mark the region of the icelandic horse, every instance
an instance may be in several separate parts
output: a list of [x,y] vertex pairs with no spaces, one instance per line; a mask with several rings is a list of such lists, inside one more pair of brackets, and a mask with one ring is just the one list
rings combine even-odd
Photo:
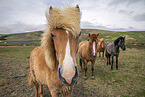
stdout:
[[[126,50],[125,43],[125,37],[119,36],[121,37],[119,37],[113,42],[107,43],[106,46],[106,53],[105,53],[107,60],[107,65],[111,64],[111,70],[113,70],[114,56],[116,56],[116,68],[118,71],[118,59],[120,51],[119,47],[120,48],[124,51]],[[112,58],[112,62],[110,64],[110,56]]]
[[[99,61],[101,61],[101,57],[102,57],[104,62],[104,58],[105,46],[105,40],[106,39],[102,38],[101,38],[99,43],[98,41],[97,47],[97,51],[99,54]],[[101,54],[102,51],[102,56]]]
[[87,72],[87,62],[91,61],[92,65],[92,69],[91,67],[92,71],[92,77],[90,78],[95,79],[94,74],[94,66],[97,55],[97,48],[98,38],[99,34],[89,34],[89,38],[88,41],[81,41],[83,42],[79,43],[79,47],[78,51],[80,59],[80,64],[81,70],[83,67],[85,72],[84,79],[85,81],[87,78],[86,74]]
[[43,35],[41,43],[41,46],[37,47],[31,52],[30,59],[29,81],[29,86],[31,87],[35,86],[35,91],[36,89],[35,96],[37,97],[38,95],[38,89],[40,85],[40,96],[43,97],[43,85],[47,85],[50,91],[52,97],[57,97],[61,95],[65,97],[69,97],[71,96],[74,84],[77,82],[78,76],[78,68],[77,66],[76,59],[78,47],[79,41],[78,43],[80,31],[80,21],[81,13],[78,5],[75,7],[70,7],[62,9],[54,8],[53,9],[51,5],[48,12],[47,10],[46,12],[46,16],[48,23]]

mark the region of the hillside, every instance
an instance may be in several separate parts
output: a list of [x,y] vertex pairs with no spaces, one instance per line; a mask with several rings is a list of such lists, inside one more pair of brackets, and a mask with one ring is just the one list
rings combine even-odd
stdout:
[[[88,33],[100,33],[98,38],[105,38],[106,42],[115,40],[117,37],[122,36],[120,35],[126,36],[126,44],[127,48],[126,51],[124,51],[120,50],[119,61],[119,70],[115,70],[115,62],[114,65],[114,69],[112,72],[110,69],[111,65],[106,65],[106,57],[105,60],[100,62],[98,57],[96,60],[94,71],[95,80],[91,80],[91,63],[88,63],[88,70],[87,75],[88,79],[84,81],[84,73],[81,69],[79,63],[79,56],[76,60],[77,64],[78,64],[79,76],[77,83],[74,87],[72,95],[72,97],[131,97],[144,97],[145,95],[145,87],[144,89],[145,83],[145,71],[144,73],[145,67],[144,60],[145,58],[144,53],[145,55],[145,31],[119,32],[106,31],[98,30],[82,29],[82,33],[80,37],[80,41],[83,41],[88,39]],[[28,79],[30,64],[29,59],[30,61],[30,54],[34,48],[40,45],[42,31],[38,32],[34,32],[19,34],[0,35],[1,40],[4,43],[0,43],[0,65],[0,97],[34,97],[35,95],[35,88],[30,88],[28,84]],[[44,84],[44,97],[51,97],[48,87]]]
[[29,41],[40,40],[41,36],[41,34],[44,32],[40,31],[35,31],[37,32],[22,33],[16,34],[7,34],[3,35],[3,34],[0,35],[0,39],[1,41],[4,40],[7,42],[18,41]]
[[[126,44],[128,47],[132,47],[139,46],[142,48],[144,48],[145,46],[145,31],[134,31],[124,32],[120,32],[108,31],[104,30],[88,29],[82,29],[81,32],[80,40],[78,41],[83,41],[88,39],[88,34],[91,33],[99,33],[99,38],[105,38],[106,43],[107,42],[111,42],[113,41],[120,36],[125,36],[126,38]],[[29,42],[33,43],[32,44],[33,46],[35,42],[35,45],[40,45],[41,38],[43,33],[42,31],[38,31],[34,32],[24,33],[16,34],[12,34],[2,35],[1,33],[0,37],[0,41],[2,41],[2,43],[0,45],[5,45],[4,42],[11,43],[8,45],[13,45],[12,41],[13,42],[21,42],[20,44],[16,44],[19,45],[24,45],[22,44],[21,43],[25,42],[26,45],[28,41]]]

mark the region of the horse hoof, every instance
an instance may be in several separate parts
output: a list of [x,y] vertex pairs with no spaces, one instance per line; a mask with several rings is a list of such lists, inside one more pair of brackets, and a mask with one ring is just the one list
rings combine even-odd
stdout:
[[86,79],[88,78],[84,78],[84,81],[88,80]]
[[101,60],[98,61],[101,62]]
[[84,81],[87,80],[87,77],[84,77]]
[[93,80],[95,80],[95,78],[90,78]]
[[95,77],[93,76],[90,78],[93,80],[95,80]]

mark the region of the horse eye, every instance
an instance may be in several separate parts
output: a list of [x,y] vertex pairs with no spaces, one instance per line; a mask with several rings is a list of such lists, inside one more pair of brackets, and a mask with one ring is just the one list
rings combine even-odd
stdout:
[[79,34],[80,37],[81,33],[81,31]]
[[51,33],[51,36],[54,37],[55,37],[54,34]]

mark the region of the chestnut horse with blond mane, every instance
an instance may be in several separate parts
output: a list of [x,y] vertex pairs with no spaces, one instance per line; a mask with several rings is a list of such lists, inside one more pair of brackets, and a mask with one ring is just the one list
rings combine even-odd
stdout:
[[86,75],[87,71],[87,62],[91,61],[92,65],[92,69],[91,67],[92,71],[92,79],[94,79],[94,66],[96,58],[97,52],[97,48],[98,38],[99,34],[89,34],[89,37],[88,41],[84,41],[79,44],[79,48],[78,51],[80,59],[80,62],[81,70],[83,66],[85,72],[84,79],[86,80],[87,79]]
[[[105,40],[106,39],[102,38],[101,38],[99,43],[98,41],[97,47],[97,51],[99,54],[99,61],[101,61],[101,56],[104,62],[104,58],[105,46]],[[102,55],[101,53],[102,51]]]
[[31,52],[30,61],[29,83],[30,88],[31,87],[35,86],[35,91],[36,89],[35,96],[37,97],[38,95],[38,89],[40,85],[40,96],[43,97],[43,84],[47,85],[49,89],[52,96],[53,97],[57,97],[61,94],[65,97],[70,97],[73,89],[73,85],[77,82],[78,76],[78,69],[76,61],[77,52],[78,46],[78,42],[80,31],[80,17],[81,15],[80,10],[78,4],[76,7],[61,9],[49,7],[49,11],[46,11],[46,17],[48,21],[48,24],[46,29],[45,29],[41,43],[41,46],[36,48]]

